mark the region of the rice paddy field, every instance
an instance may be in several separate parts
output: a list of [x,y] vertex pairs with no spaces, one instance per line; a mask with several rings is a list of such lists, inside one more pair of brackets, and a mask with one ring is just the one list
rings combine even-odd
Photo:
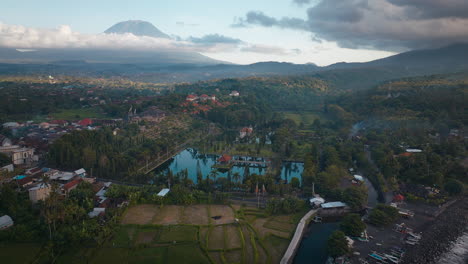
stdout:
[[255,208],[224,205],[162,206],[145,204],[134,206],[128,209],[123,218],[119,229],[111,241],[92,256],[90,263],[240,263],[278,263],[287,248],[296,226],[302,214],[274,216],[266,216],[263,211]]

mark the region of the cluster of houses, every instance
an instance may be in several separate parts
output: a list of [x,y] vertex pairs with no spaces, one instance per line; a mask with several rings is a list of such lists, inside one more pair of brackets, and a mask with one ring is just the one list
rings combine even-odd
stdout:
[[[8,182],[12,182],[17,185],[19,191],[28,192],[30,201],[35,204],[46,199],[51,193],[53,191],[52,184],[56,184],[58,188],[56,191],[62,196],[66,196],[82,182],[88,182],[92,184],[92,188],[95,194],[94,197],[94,209],[87,214],[91,218],[104,215],[107,207],[114,206],[120,207],[129,204],[125,201],[120,201],[120,204],[113,203],[106,197],[106,193],[112,182],[99,182],[92,178],[87,177],[86,169],[80,169],[72,172],[62,171],[54,169],[36,167],[26,170],[24,175],[20,175],[10,178]],[[13,226],[14,222],[10,216],[6,215],[0,217],[0,229],[5,229]],[[42,179],[49,178],[47,182]]]
[[186,97],[186,101],[191,102],[201,102],[212,101],[216,101],[216,96],[214,95],[209,96],[205,94],[203,94],[199,96],[195,94],[191,94]]
[[[186,101],[191,102],[201,102],[212,101],[216,101],[216,96],[214,95],[208,96],[210,95],[203,94],[199,96],[196,94],[190,94],[186,97]],[[234,90],[228,95],[231,97],[239,97],[240,95],[240,93],[239,92]]]
[[116,126],[124,120],[120,119],[94,119],[86,118],[75,122],[71,122],[64,120],[52,120],[48,122],[44,122],[36,123],[32,121],[28,121],[23,123],[15,122],[9,122],[2,124],[3,128],[8,129],[14,137],[19,139],[14,141],[5,136],[0,134],[0,152],[12,158],[12,165],[23,166],[30,166],[39,160],[41,154],[45,153],[47,151],[49,144],[53,143],[58,138],[65,134],[81,130],[94,130],[99,129],[103,126]]
[[[106,197],[106,193],[112,184],[111,182],[99,182],[94,178],[88,177],[86,170],[82,168],[78,170],[70,172],[47,168],[39,168],[37,167],[26,170],[24,175],[18,175],[10,178],[8,182],[13,183],[18,187],[18,191],[24,191],[28,192],[30,201],[35,204],[46,199],[50,195],[53,190],[52,185],[56,184],[58,194],[65,197],[82,182],[87,182],[91,184],[94,194],[94,209],[87,214],[90,218],[104,215],[107,207],[121,207],[127,205],[128,201],[114,201]],[[6,217],[5,223],[10,223]],[[44,179],[48,179],[48,181],[44,181]],[[13,221],[11,221],[11,225],[13,225]]]

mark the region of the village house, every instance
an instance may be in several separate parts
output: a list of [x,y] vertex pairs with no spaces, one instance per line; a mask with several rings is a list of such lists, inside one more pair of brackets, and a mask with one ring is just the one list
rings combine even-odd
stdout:
[[198,100],[198,96],[196,95],[191,94],[186,97],[186,101],[192,102]]
[[238,91],[232,91],[229,95],[229,96],[234,97],[239,97],[240,95]]
[[26,177],[22,176],[20,177],[22,178],[16,178],[16,184],[19,186],[24,188],[32,184],[33,184],[34,180],[33,177],[29,176]]
[[80,178],[76,179],[73,179],[75,180],[69,182],[64,185],[63,184],[62,191],[63,189],[63,194],[67,195],[74,189],[78,186],[81,181],[84,181]]
[[14,170],[14,165],[12,164],[7,165],[2,167],[0,167],[0,172],[13,172]]
[[240,139],[242,139],[248,136],[252,135],[253,131],[253,129],[250,125],[250,127],[245,127],[240,130],[240,136],[239,134]]
[[36,161],[38,161],[38,156],[34,154],[34,148],[28,148],[22,147],[18,145],[12,145],[12,143],[10,139],[4,137],[2,140],[0,147],[0,153],[2,153],[10,157],[14,165],[19,165],[30,164]]
[[20,127],[20,124],[16,122],[7,122],[3,124],[4,129],[5,128],[12,129]]
[[82,177],[82,178],[86,177],[87,173],[86,175],[86,170],[83,168],[81,168],[81,169],[74,171],[74,175],[77,176]]
[[38,157],[34,154],[34,149],[32,148],[19,148],[21,149],[17,149],[12,152],[12,161],[14,165],[21,165],[30,164],[34,162],[38,161]]
[[93,122],[90,118],[86,118],[82,120],[81,120],[76,124],[83,127],[87,127],[93,124]]
[[32,203],[36,203],[39,201],[44,200],[49,196],[51,189],[50,185],[48,185],[44,183],[40,183],[40,184],[28,190],[29,194],[29,198]]
[[323,203],[319,206],[321,207],[320,214],[322,216],[335,216],[342,215],[348,212],[349,212],[349,208],[346,203],[345,203],[338,201],[337,202],[333,202]]
[[12,145],[12,141],[8,138],[0,134],[0,147],[9,146],[11,146]]

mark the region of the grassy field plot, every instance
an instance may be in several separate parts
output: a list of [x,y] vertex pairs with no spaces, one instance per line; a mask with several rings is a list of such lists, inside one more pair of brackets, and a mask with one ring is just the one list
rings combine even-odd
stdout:
[[151,222],[156,213],[156,205],[136,205],[138,206],[131,207],[126,213],[122,220],[122,224],[140,224],[140,225],[152,223]]
[[240,250],[229,250],[231,251],[227,251],[224,253],[224,257],[228,263],[242,263],[242,251]]
[[161,229],[161,233],[159,238],[156,240],[159,242],[170,242],[177,241],[175,242],[192,241],[197,241],[198,239],[198,227],[190,226],[166,226]]
[[208,249],[211,250],[220,250],[224,249],[224,235],[223,226],[216,226],[211,230],[209,234],[208,245]]
[[199,239],[200,243],[206,247],[208,247],[207,242],[207,237],[209,233],[209,229],[211,228],[207,227],[200,227],[199,232]]
[[51,113],[50,116],[55,119],[74,120],[82,119],[87,118],[106,118],[107,116],[102,111],[100,108],[92,107],[93,108],[88,108],[68,109],[64,109],[60,111],[55,113]]
[[222,258],[222,252],[212,251],[213,252],[209,252],[209,254],[210,258],[214,261],[213,262],[217,264],[218,263],[223,263]]
[[241,248],[242,246],[241,240],[239,232],[237,225],[226,225],[228,226],[224,226],[225,235],[226,239],[226,249],[232,249]]
[[183,216],[184,206],[168,205],[166,206],[161,207],[163,208],[157,208],[157,210],[154,215],[154,217],[151,222],[152,224],[165,225],[174,225],[183,223]]
[[181,245],[179,246],[173,246],[168,248],[168,260],[164,263],[185,264],[201,264],[210,263],[207,257],[199,247],[198,245]]
[[[86,254],[93,257],[93,263],[215,263],[278,263],[289,243],[290,238],[302,213],[291,215],[267,216],[264,210],[251,207],[219,205],[205,205],[183,206],[168,205],[162,207],[154,205],[138,205],[129,209],[123,219],[121,228],[116,233],[113,240],[104,248],[94,255]],[[220,219],[211,219],[215,216],[220,216]],[[236,217],[240,219],[239,223],[235,221]]]
[[210,208],[210,212],[212,217],[216,216],[220,216],[222,218],[218,219],[212,219],[212,223],[215,225],[233,223],[235,222],[234,215],[234,211],[229,206],[219,205],[211,205]]
[[105,247],[100,249],[90,263],[97,264],[105,264],[110,263],[108,264],[121,263],[128,263],[128,249],[124,248]]
[[136,232],[136,227],[121,227],[116,233],[114,236],[112,243],[113,243],[113,246],[120,247],[126,247],[130,246],[134,238],[134,236]]
[[166,261],[168,257],[167,254],[168,248],[166,247],[151,247],[149,248],[138,248],[130,251],[129,254],[129,263],[141,264],[146,263],[167,263]]
[[261,239],[265,238],[267,235],[274,234],[281,237],[285,237],[285,238],[289,237],[289,233],[287,232],[271,229],[265,226],[265,223],[269,220],[265,218],[257,218],[253,223],[253,227],[254,227],[257,233]]
[[137,236],[135,242],[137,245],[142,244],[150,244],[153,240],[157,240],[157,235],[159,234],[159,230],[155,229],[157,230],[141,230],[139,231]]
[[266,248],[270,255],[273,264],[274,263],[279,263],[290,242],[288,239],[283,239],[273,235],[270,235],[264,239],[264,243]]
[[[41,246],[37,244],[22,244],[10,243],[7,245],[0,245],[0,258],[2,263],[30,263],[35,259],[41,248]],[[27,252],[27,254],[24,253]]]
[[207,206],[205,205],[193,205],[195,206],[190,206],[186,207],[184,211],[184,215],[183,219],[185,224],[202,225],[208,225],[209,223],[209,219],[208,215]]
[[319,116],[317,114],[309,112],[282,112],[285,116],[287,118],[292,120],[299,126],[302,124],[300,123],[304,124],[304,127],[310,127],[316,119],[319,119]]
[[280,231],[288,233],[290,233],[294,230],[295,226],[295,225],[292,224],[287,222],[280,222],[276,221],[273,219],[269,219],[264,225],[264,227],[271,229]]

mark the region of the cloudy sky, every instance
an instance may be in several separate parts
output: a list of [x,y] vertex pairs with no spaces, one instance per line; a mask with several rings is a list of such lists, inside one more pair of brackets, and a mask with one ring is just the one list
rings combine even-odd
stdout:
[[[261,61],[285,61],[297,63],[311,62],[321,65],[344,61],[368,61],[408,50],[437,47],[456,42],[468,42],[468,0],[241,0],[231,1],[209,0],[135,0],[131,1],[117,0],[82,0],[78,1],[60,0],[2,0],[2,11],[0,15],[0,46],[27,49],[55,47],[66,48],[174,49],[200,52],[216,59],[245,64]],[[162,31],[171,36],[171,39],[157,39],[127,35],[109,35],[101,33],[117,22],[126,20],[144,20],[150,22]]]

